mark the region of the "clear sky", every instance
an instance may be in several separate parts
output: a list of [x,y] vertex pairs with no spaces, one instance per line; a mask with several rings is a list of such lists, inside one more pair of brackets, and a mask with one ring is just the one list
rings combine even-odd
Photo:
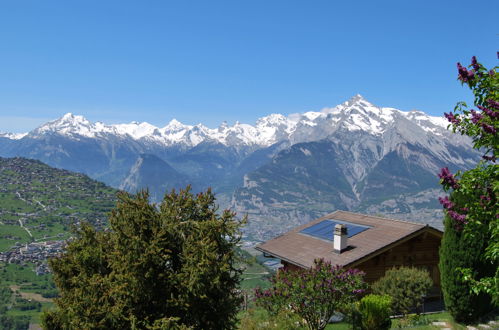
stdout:
[[499,1],[396,0],[334,1],[253,0],[249,1],[124,1],[100,0],[96,1],[0,0],[0,132],[24,132],[68,112],[82,115],[90,120],[111,123],[145,121],[163,127],[173,118],[187,124],[203,123],[213,128],[225,120],[231,125],[236,121],[253,124],[257,118],[273,113],[287,114],[315,110],[336,105],[359,93],[374,104],[407,110],[418,109],[436,116],[450,110],[458,100],[471,100],[469,91],[457,82],[456,61],[468,64],[473,54],[488,67],[498,64],[496,53],[499,49]]

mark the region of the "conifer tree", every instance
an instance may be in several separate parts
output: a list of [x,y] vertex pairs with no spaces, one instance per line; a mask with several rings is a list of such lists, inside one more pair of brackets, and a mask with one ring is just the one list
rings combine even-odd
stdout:
[[463,234],[461,230],[456,230],[454,221],[448,216],[446,216],[444,234],[441,244],[439,268],[441,273],[441,284],[446,308],[456,321],[467,323],[477,319],[481,315],[490,310],[491,306],[490,297],[484,293],[476,294],[472,292],[470,283],[464,281],[459,271],[460,268],[469,267],[475,270],[473,276],[480,278],[486,275],[491,275],[494,271],[489,263],[484,263],[481,257],[484,253],[487,244],[487,240],[472,238]]
[[237,260],[235,248],[240,238],[240,221],[236,220],[234,213],[227,210],[219,213],[211,190],[193,196],[189,187],[177,193],[173,191],[165,196],[159,207],[148,202],[148,192],[141,192],[134,196],[124,193],[120,194],[118,203],[109,218],[110,231],[97,231],[88,225],[82,225],[75,239],[69,243],[65,252],[58,258],[50,260],[55,282],[60,291],[60,297],[55,300],[57,309],[44,314],[43,323],[46,329],[152,329],[173,328],[224,329],[233,327],[240,300],[236,290],[241,273],[235,264]]

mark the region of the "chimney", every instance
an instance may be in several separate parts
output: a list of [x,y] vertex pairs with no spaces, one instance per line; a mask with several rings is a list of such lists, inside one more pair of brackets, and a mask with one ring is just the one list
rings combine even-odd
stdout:
[[338,254],[342,252],[347,248],[348,244],[348,236],[347,229],[346,225],[342,224],[337,224],[335,225],[334,234],[334,252],[338,253]]

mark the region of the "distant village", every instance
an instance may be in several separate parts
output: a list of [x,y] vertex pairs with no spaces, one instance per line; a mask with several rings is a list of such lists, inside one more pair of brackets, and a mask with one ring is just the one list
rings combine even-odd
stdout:
[[[107,187],[103,184],[90,179],[84,175],[63,170],[51,168],[37,161],[20,158],[4,159],[0,158],[0,195],[1,199],[0,212],[0,239],[2,243],[2,249],[0,253],[0,262],[11,263],[22,265],[34,264],[36,274],[41,275],[48,273],[47,259],[59,255],[65,246],[69,231],[72,225],[79,226],[80,222],[85,221],[100,229],[105,227],[107,215],[115,203],[115,190]],[[21,236],[15,227],[27,233]],[[3,231],[2,228],[11,228]]]
[[37,242],[26,243],[24,245],[18,242],[8,251],[0,253],[0,262],[12,263],[19,264],[24,266],[28,263],[34,263],[36,267],[35,271],[37,275],[43,275],[50,272],[47,262],[48,258],[54,257],[60,254],[66,242],[65,240],[55,240],[51,241]]

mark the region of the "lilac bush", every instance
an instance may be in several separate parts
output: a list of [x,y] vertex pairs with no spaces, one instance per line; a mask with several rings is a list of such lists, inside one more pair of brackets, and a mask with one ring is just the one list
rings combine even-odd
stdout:
[[496,162],[499,156],[499,75],[497,71],[498,67],[488,70],[473,56],[470,64],[467,68],[458,63],[458,79],[463,85],[467,85],[474,94],[474,104],[477,109],[469,109],[464,102],[459,102],[451,113],[444,114],[449,122],[449,126],[454,132],[471,137],[474,149],[483,153],[481,162],[474,168],[470,170],[453,174],[447,168],[443,168],[439,175],[441,183],[444,189],[450,196],[440,197],[439,200],[448,216],[453,221],[455,229],[464,235],[473,239],[486,241],[488,245],[482,260],[490,265],[496,265],[496,270],[495,276],[479,278],[475,278],[476,270],[470,268],[460,269],[464,279],[472,284],[472,290],[477,294],[481,292],[489,294],[495,304],[499,306],[499,190],[499,166]]
[[283,269],[272,279],[272,287],[267,290],[256,289],[257,304],[274,314],[283,309],[288,308],[307,321],[307,326],[311,329],[324,329],[328,321],[335,311],[348,309],[350,304],[358,299],[364,292],[367,286],[363,280],[364,273],[355,269],[346,269],[339,266],[334,266],[322,259],[316,259],[312,268],[295,270]]

